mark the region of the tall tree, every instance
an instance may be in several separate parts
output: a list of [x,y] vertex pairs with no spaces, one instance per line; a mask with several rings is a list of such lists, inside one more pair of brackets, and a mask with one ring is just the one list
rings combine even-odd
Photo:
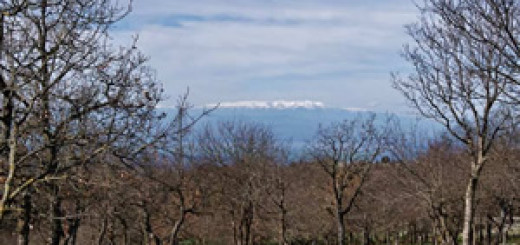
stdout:
[[516,72],[510,59],[512,55],[517,59],[517,37],[512,33],[518,33],[518,2],[505,0],[426,0],[420,8],[421,16],[417,23],[407,26],[408,34],[416,41],[404,49],[404,57],[414,66],[414,72],[406,78],[394,77],[394,85],[421,114],[442,124],[451,135],[465,145],[470,158],[468,159],[470,172],[465,193],[465,204],[463,234],[463,245],[473,244],[472,227],[474,223],[475,195],[482,169],[488,161],[488,156],[495,140],[511,121],[511,110],[508,103],[511,92],[517,91],[517,84],[513,82]]

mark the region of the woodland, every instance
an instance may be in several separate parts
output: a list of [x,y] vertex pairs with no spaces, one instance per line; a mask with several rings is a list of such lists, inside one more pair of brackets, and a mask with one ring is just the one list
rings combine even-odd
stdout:
[[417,3],[420,14],[416,22],[405,26],[412,42],[404,45],[402,56],[413,68],[409,74],[394,73],[389,80],[419,115],[442,126],[443,131],[429,132],[419,125],[403,126],[397,116],[367,113],[355,118],[320,126],[311,141],[297,154],[287,141],[279,139],[268,126],[250,122],[230,121],[201,125],[201,119],[218,110],[218,106],[195,114],[187,92],[178,97],[174,115],[167,115],[157,107],[166,97],[147,56],[139,51],[137,38],[128,47],[112,44],[110,29],[130,13],[131,7],[108,0],[0,0],[0,244],[99,244],[245,245],[262,244],[454,244],[515,244],[520,242],[520,150],[520,134],[517,122],[520,103],[520,2],[513,0],[424,0]]

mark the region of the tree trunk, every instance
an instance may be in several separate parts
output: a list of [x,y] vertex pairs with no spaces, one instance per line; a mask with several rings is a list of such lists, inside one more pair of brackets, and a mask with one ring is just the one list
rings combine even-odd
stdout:
[[432,244],[434,245],[438,245],[438,234],[436,225],[433,225],[432,240]]
[[480,218],[479,227],[478,225],[479,239],[479,244],[484,244],[484,222],[483,224],[482,218]]
[[253,203],[250,199],[248,202],[247,206],[243,208],[243,211],[240,223],[239,230],[239,238],[238,240],[240,245],[246,245],[253,244],[253,238],[252,229],[254,217],[254,212],[255,212]]
[[[473,245],[473,229],[472,231],[474,220],[474,206],[476,189],[478,182],[478,174],[472,174],[470,181],[469,181],[465,195],[464,221],[463,232],[462,236],[463,240],[463,245]],[[472,172],[474,172],[473,170],[472,168]]]
[[63,236],[62,218],[61,207],[61,199],[58,195],[59,191],[57,186],[53,184],[53,197],[51,197],[51,232],[51,244],[54,245],[60,245],[60,242]]
[[487,234],[486,236],[487,240],[487,244],[490,245],[492,244],[492,225],[490,221],[488,221],[487,224],[486,231],[487,229]]
[[66,234],[66,235],[64,243],[66,245],[75,245],[76,243],[77,237],[77,233],[79,229],[81,223],[81,219],[79,218],[73,218],[67,220],[68,230],[68,234]]
[[248,215],[246,219],[246,224],[245,229],[246,227],[245,234],[245,244],[248,245],[252,244],[252,225],[254,214],[253,205],[251,201],[249,205],[249,210]]
[[131,244],[130,243],[130,237],[128,233],[129,233],[128,231],[129,229],[127,221],[122,217],[118,215],[116,215],[117,220],[118,219],[122,226],[123,232],[122,230],[123,240],[123,245]]
[[239,244],[238,239],[238,230],[235,220],[234,214],[232,212],[232,218],[233,218],[232,222],[233,234],[233,239],[234,243],[232,244],[237,245]]
[[[8,147],[9,151],[8,156],[8,170],[7,177],[4,182],[4,186],[2,192],[2,196],[0,202],[0,220],[3,219],[6,212],[6,209],[10,198],[9,197],[11,193],[11,189],[14,181],[16,168],[16,164],[17,142],[16,137],[17,131],[17,127],[13,120],[11,121],[7,131],[8,135]],[[13,111],[11,98],[8,103],[9,107],[8,109]],[[11,111],[10,118],[15,112]]]
[[341,245],[346,245],[346,236],[344,220],[344,216],[340,209],[338,207],[336,218],[337,216],[337,229],[338,235],[337,233],[338,243],[336,244]]
[[[283,206],[282,205],[282,211],[280,219],[281,225],[281,238],[280,236],[281,241],[280,244],[284,245],[288,245],[287,232],[287,227],[286,220],[287,212]],[[283,205],[283,203],[281,204]]]
[[106,215],[103,219],[103,220],[100,232],[98,236],[98,245],[102,245],[107,231],[108,219]]
[[411,226],[411,244],[416,244],[417,240],[417,235],[416,226],[417,225],[413,224]]
[[170,245],[177,245],[178,243],[178,235],[183,224],[185,219],[186,212],[181,207],[181,217],[176,222],[170,234]]
[[370,245],[370,233],[368,228],[366,226],[363,233],[364,237],[364,243],[362,244],[366,245]]
[[[82,207],[81,202],[80,200],[76,200],[75,207],[75,217],[70,217],[66,219],[66,223],[68,228],[68,232],[66,234],[64,244],[67,245],[75,245],[77,240],[77,235],[79,228],[81,224],[81,214],[85,211]],[[125,224],[122,225],[125,226]]]
[[21,219],[19,219],[19,232],[18,245],[28,245],[30,240],[30,228],[31,210],[32,206],[31,201],[31,197],[30,193],[27,192],[29,191],[25,191],[23,197],[24,202],[23,203],[22,207],[23,213]]
[[151,223],[150,215],[147,209],[143,205],[143,211],[144,215],[143,219],[146,239],[148,241],[150,241],[150,239],[156,244],[154,245],[159,245],[161,244],[161,240],[160,239],[153,231],[153,229]]

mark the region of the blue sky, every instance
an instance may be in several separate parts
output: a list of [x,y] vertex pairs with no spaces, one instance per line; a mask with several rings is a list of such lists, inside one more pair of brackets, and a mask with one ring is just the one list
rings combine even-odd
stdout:
[[139,38],[138,47],[151,58],[150,65],[156,69],[158,76],[171,99],[164,102],[164,106],[173,105],[176,97],[190,87],[190,101],[196,105],[245,100],[307,100],[320,101],[331,107],[346,108],[361,108],[380,111],[399,111],[404,109],[402,96],[391,88],[390,71],[406,72],[410,67],[399,55],[402,45],[408,41],[403,25],[415,21],[418,13],[411,0],[228,0],[134,0],[132,13],[113,30],[112,35],[117,43],[129,43],[130,37],[137,34]]

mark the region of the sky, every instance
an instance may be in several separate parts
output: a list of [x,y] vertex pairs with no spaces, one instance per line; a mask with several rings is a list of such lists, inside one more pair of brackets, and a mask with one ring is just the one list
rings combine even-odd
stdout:
[[132,12],[112,30],[111,36],[116,43],[129,44],[132,36],[139,36],[137,47],[150,57],[149,65],[155,69],[169,99],[163,102],[161,106],[172,106],[179,95],[189,87],[191,103],[197,105],[248,100],[261,101],[286,100],[301,100],[320,101],[329,107],[342,108],[356,108],[378,111],[400,111],[406,104],[400,94],[392,88],[390,72],[406,73],[411,68],[400,55],[403,45],[411,40],[405,33],[404,25],[417,20],[418,12],[411,0],[202,0],[134,0]]

